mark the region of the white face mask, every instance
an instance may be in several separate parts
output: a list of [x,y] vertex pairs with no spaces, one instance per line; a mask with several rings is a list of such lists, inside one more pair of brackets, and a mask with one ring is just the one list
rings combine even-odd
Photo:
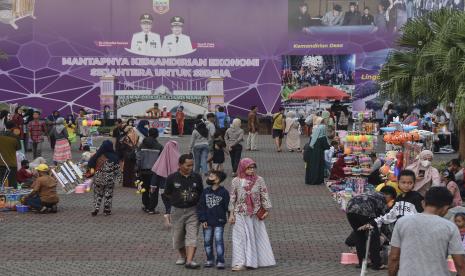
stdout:
[[422,166],[426,168],[430,166],[431,165],[431,161],[427,160],[422,160],[421,163]]

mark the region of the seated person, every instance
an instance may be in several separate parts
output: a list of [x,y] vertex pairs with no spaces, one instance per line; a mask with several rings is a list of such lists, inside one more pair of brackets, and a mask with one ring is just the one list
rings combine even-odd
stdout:
[[[384,187],[379,194],[379,192],[369,192],[354,196],[348,203],[347,208],[347,218],[353,229],[352,233],[346,243],[351,243],[355,244],[360,267],[366,251],[366,241],[367,237],[365,232],[363,226],[377,217],[385,214],[389,208],[387,204],[392,204],[396,194],[394,190],[390,187]],[[381,263],[380,251],[381,249],[380,238],[380,232],[377,226],[373,230],[369,251],[373,266],[372,268],[377,270],[386,268]]]
[[39,211],[41,213],[48,213],[46,212],[57,213],[57,204],[59,200],[56,189],[57,187],[57,183],[55,179],[49,175],[49,167],[45,164],[41,164],[35,169],[38,173],[38,178],[33,182],[32,187],[32,192],[23,199],[24,204],[29,206],[31,209]]
[[32,185],[33,181],[33,174],[29,168],[29,161],[27,160],[22,160],[21,163],[21,168],[17,173],[17,181],[22,184],[22,188],[28,188]]

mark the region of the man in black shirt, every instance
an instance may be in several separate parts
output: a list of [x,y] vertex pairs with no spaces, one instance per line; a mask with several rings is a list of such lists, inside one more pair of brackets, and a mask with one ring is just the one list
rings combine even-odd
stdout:
[[193,156],[190,154],[183,154],[179,159],[179,171],[170,175],[166,178],[166,188],[164,194],[170,201],[171,205],[174,207],[171,216],[173,227],[173,248],[178,250],[181,258],[177,260],[176,264],[183,265],[187,268],[191,269],[200,268],[199,264],[192,261],[195,254],[197,243],[197,239],[199,228],[199,222],[196,210],[196,207],[200,199],[203,189],[202,179],[200,175],[193,172]]

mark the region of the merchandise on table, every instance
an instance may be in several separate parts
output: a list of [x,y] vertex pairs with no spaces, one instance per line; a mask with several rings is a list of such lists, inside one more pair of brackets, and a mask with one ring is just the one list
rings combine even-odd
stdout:
[[16,205],[20,205],[21,198],[27,195],[31,192],[32,192],[32,189],[16,189],[8,187],[6,188],[0,188],[0,211],[3,211],[16,210]]
[[59,165],[51,170],[53,176],[58,182],[62,186],[66,193],[72,193],[77,185],[84,183],[84,176],[82,170],[75,164],[71,161],[67,161],[64,163]]

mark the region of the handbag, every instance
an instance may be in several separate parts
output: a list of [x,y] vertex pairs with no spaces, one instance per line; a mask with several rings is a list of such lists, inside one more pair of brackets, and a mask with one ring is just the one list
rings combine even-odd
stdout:
[[256,214],[256,215],[259,220],[264,220],[266,218],[265,215],[267,212],[265,208],[261,207],[260,207]]

